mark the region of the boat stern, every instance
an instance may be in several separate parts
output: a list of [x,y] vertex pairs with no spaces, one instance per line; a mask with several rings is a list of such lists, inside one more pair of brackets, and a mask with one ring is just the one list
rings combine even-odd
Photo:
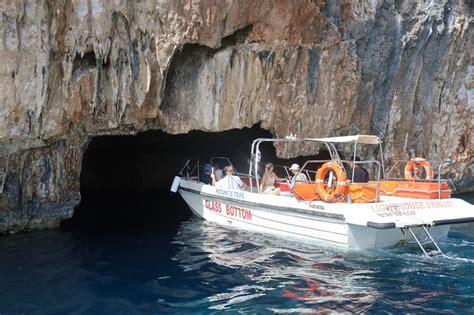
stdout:
[[474,207],[468,203],[460,199],[455,198],[438,200],[421,200],[417,199],[403,200],[399,198],[392,198],[379,203],[370,204],[360,208],[356,211],[346,212],[345,219],[349,226],[349,243],[351,248],[360,249],[378,247],[385,247],[394,245],[401,241],[415,238],[411,235],[410,230],[417,236],[424,234],[422,229],[426,228],[435,240],[445,237],[449,231],[450,225],[470,222],[474,222]]

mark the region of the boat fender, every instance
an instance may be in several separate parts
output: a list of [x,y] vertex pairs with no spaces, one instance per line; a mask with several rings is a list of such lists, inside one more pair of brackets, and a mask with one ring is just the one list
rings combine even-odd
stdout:
[[[346,194],[347,190],[347,186],[346,182],[347,178],[346,174],[343,168],[340,164],[335,161],[330,161],[323,164],[321,168],[317,171],[316,176],[316,188],[318,193],[322,200],[327,202],[331,202],[335,201],[338,197]],[[325,188],[325,178],[329,171],[332,171],[336,178],[336,182],[334,186],[330,182]],[[332,175],[330,173],[330,179],[332,179]]]
[[420,166],[424,168],[426,175],[427,176],[423,179],[429,180],[433,179],[434,175],[434,173],[430,165],[430,163],[423,158],[414,158],[407,162],[406,167],[405,165],[404,175],[405,179],[419,179],[416,173],[416,171],[414,175],[413,172],[414,170],[419,168]]
[[181,177],[177,176],[175,176],[172,184],[170,190],[171,192],[176,193],[179,187],[181,179]]

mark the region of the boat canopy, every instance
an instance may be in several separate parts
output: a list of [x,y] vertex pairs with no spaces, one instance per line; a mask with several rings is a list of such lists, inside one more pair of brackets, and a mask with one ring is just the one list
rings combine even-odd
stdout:
[[335,143],[347,143],[356,142],[359,144],[377,144],[381,143],[381,141],[378,136],[370,135],[352,135],[350,136],[331,137],[323,138],[311,138],[311,140],[322,142]]

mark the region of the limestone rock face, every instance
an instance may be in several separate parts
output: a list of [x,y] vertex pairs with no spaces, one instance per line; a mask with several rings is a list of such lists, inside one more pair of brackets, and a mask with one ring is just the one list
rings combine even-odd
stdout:
[[[474,182],[474,64],[470,57],[473,53],[473,6],[461,0],[419,1],[383,1],[317,0],[305,1],[265,0],[195,1],[59,0],[0,0],[0,30],[3,36],[0,45],[0,167],[7,170],[0,199],[0,232],[38,226],[51,226],[70,215],[80,199],[79,182],[82,155],[91,136],[109,134],[130,134],[151,129],[159,129],[175,134],[192,130],[217,131],[251,126],[257,123],[277,136],[296,134],[300,136],[329,136],[353,134],[375,134],[384,139],[385,159],[392,160],[418,156],[454,160],[455,178],[462,189],[472,189]],[[282,157],[314,152],[312,148],[277,147],[278,154]]]

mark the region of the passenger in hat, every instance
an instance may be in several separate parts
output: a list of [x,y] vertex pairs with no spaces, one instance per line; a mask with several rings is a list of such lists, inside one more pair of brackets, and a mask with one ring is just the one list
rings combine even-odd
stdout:
[[211,164],[205,164],[202,169],[202,170],[199,175],[199,180],[205,184],[211,184],[211,176],[212,168]]
[[293,177],[291,183],[291,188],[293,188],[295,183],[298,182],[307,182],[309,181],[305,173],[300,172],[300,168],[298,164],[295,163],[291,165],[291,166],[289,169],[293,175]]

